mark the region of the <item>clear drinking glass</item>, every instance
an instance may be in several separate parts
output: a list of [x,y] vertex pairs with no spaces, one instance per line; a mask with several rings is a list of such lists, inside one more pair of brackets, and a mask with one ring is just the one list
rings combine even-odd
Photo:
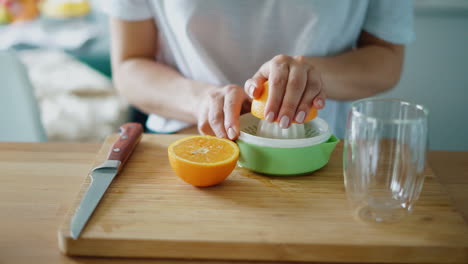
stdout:
[[424,182],[424,171],[426,156],[427,134],[427,120],[428,112],[425,107],[408,102],[392,99],[364,99],[353,103],[348,116],[343,157],[344,178],[346,193],[352,207],[357,216],[364,220],[381,222],[394,221],[411,212],[412,208],[420,193]]

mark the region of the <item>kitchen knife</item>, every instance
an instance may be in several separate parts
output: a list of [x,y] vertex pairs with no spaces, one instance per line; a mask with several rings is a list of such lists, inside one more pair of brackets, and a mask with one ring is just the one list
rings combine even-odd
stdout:
[[70,230],[72,239],[77,239],[101,199],[114,178],[121,170],[137,145],[141,139],[143,128],[139,123],[128,123],[120,126],[120,134],[118,139],[114,143],[110,149],[106,160],[100,165],[91,170],[90,174],[91,182],[80,204],[76,210],[71,222]]

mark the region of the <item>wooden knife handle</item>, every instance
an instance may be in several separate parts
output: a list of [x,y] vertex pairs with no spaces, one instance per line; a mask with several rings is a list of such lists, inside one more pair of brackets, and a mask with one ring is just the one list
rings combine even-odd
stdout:
[[110,160],[117,160],[121,162],[117,172],[119,172],[132,153],[135,148],[138,144],[141,139],[143,131],[142,125],[138,123],[126,123],[120,127],[120,133],[119,137],[112,146],[109,152],[107,159]]

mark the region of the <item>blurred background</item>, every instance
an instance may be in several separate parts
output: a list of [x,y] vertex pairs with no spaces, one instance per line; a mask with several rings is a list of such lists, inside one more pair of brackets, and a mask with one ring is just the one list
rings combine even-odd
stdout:
[[[0,141],[53,141],[100,142],[109,134],[115,132],[120,124],[129,121],[145,122],[146,116],[130,106],[117,95],[112,85],[109,50],[109,37],[106,15],[99,11],[99,1],[75,0],[0,0],[0,120],[1,124]],[[430,110],[429,129],[429,148],[433,150],[453,150],[468,151],[468,105],[468,0],[415,0],[415,22],[416,40],[407,47],[405,66],[401,81],[396,88],[380,97],[398,98],[424,104]]]

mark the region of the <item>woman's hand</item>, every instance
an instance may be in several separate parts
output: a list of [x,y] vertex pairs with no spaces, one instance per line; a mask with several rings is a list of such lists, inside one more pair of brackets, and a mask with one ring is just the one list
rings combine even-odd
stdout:
[[323,109],[326,96],[323,90],[323,84],[320,73],[316,70],[312,64],[311,59],[303,56],[293,56],[279,55],[262,65],[256,74],[252,78],[247,80],[245,84],[245,92],[254,99],[260,97],[263,91],[263,83],[268,80],[269,84],[269,93],[265,110],[265,119],[270,122],[278,121],[281,128],[288,128],[293,120],[298,123],[303,123],[313,105],[317,109]]
[[221,88],[210,89],[207,94],[203,99],[198,112],[198,129],[201,134],[207,135],[211,135],[234,140],[237,138],[240,132],[239,123],[239,117],[241,113],[246,112],[250,110],[250,99],[241,87],[234,85],[228,85]]

